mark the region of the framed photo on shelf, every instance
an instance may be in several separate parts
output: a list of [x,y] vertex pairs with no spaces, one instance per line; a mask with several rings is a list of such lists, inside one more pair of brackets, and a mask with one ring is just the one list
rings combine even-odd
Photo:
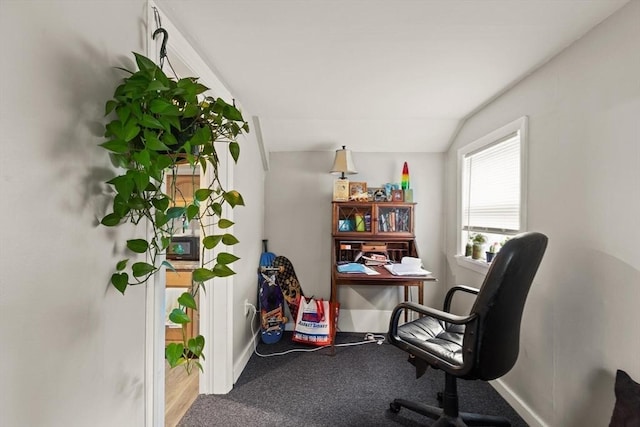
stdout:
[[403,190],[392,190],[392,201],[395,202],[403,202],[404,200],[404,194]]
[[363,194],[367,195],[367,183],[365,182],[349,182],[349,193],[350,199],[354,199],[358,197]]
[[384,188],[378,187],[369,187],[367,188],[368,200],[370,202],[382,202],[387,201],[386,194]]
[[334,182],[333,197],[333,201],[349,201],[349,181],[345,179],[339,179]]

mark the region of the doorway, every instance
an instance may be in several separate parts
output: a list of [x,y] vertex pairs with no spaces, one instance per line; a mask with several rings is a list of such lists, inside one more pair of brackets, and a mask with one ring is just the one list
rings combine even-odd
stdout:
[[[216,278],[207,284],[207,292],[200,295],[198,331],[206,338],[205,352],[206,358],[203,363],[204,372],[191,374],[191,382],[197,377],[197,394],[226,393],[233,387],[232,328],[231,308],[233,276],[225,278]],[[172,378],[169,373],[165,374],[165,362],[164,353],[166,334],[165,316],[167,280],[165,274],[158,274],[152,283],[147,284],[146,323],[146,342],[147,354],[145,364],[145,418],[147,427],[164,426],[166,399],[180,387],[194,387],[193,383]],[[159,14],[162,26],[170,35],[167,52],[170,61],[178,76],[200,76],[199,82],[212,89],[214,95],[227,99],[233,98],[228,91],[184,37],[155,3],[149,0],[147,12],[147,29],[148,43],[147,56],[158,63],[161,44],[161,38],[153,39],[152,35],[156,28],[155,13]],[[233,188],[233,165],[228,158],[221,156],[219,178],[224,188]],[[200,176],[201,182],[208,182],[212,180],[212,171],[208,170]],[[223,213],[224,217],[233,221],[233,211],[226,206]],[[167,388],[166,379],[178,381],[179,386],[174,389],[173,381]],[[164,72],[170,76],[174,75],[165,62]],[[204,262],[211,261],[212,253],[207,253]],[[209,226],[214,229],[218,226],[212,222]],[[181,367],[172,371],[182,371]]]

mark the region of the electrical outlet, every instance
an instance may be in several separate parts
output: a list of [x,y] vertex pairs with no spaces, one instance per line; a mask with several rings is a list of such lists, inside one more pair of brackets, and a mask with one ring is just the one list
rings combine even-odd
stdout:
[[245,299],[244,304],[244,314],[246,318],[250,313],[251,304],[249,303],[248,299]]

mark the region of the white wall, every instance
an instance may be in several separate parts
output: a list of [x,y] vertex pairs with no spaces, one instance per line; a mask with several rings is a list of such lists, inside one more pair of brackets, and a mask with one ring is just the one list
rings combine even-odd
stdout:
[[31,2],[4,0],[0,3],[0,147],[0,196],[3,204],[0,210],[0,369],[0,426],[139,426],[144,425],[145,288],[130,288],[124,297],[108,284],[112,269],[121,254],[115,244],[132,235],[130,229],[111,230],[97,224],[107,210],[106,186],[101,182],[113,176],[108,157],[98,144],[103,141],[104,105],[123,74],[113,66],[133,66],[131,51],[144,52],[144,23],[146,15],[145,1]]
[[[104,425],[139,426],[145,423],[145,291],[143,287],[128,289],[124,298],[108,284],[114,264],[125,255],[116,244],[133,235],[131,228],[106,229],[97,222],[107,212],[110,201],[104,181],[113,176],[107,154],[97,145],[103,141],[104,106],[123,75],[115,66],[134,68],[131,51],[145,53],[147,2],[30,2],[4,1],[0,3],[2,33],[1,80],[1,128],[0,185],[3,207],[0,211],[1,235],[0,322],[0,379],[0,426]],[[234,173],[234,187],[243,194],[246,206],[234,210],[234,233],[241,242],[232,249],[242,259],[235,263],[232,316],[234,377],[238,376],[249,355],[250,328],[241,308],[246,297],[256,304],[256,270],[263,231],[264,174],[255,135],[242,139],[241,157]]]
[[[270,154],[270,169],[267,174],[266,193],[266,218],[265,235],[269,239],[270,249],[278,255],[283,255],[291,259],[305,295],[330,298],[331,259],[331,205],[333,182],[338,177],[328,174],[336,152],[332,152],[276,152]],[[349,176],[351,181],[366,181],[369,186],[378,187],[387,182],[400,182],[403,162],[408,161],[416,209],[415,227],[419,253],[427,269],[433,271],[438,278],[443,277],[442,234],[443,226],[442,211],[444,155],[437,153],[373,153],[353,152],[354,162],[359,174]],[[351,287],[341,286],[339,296],[341,305],[339,323],[340,330],[358,332],[387,332],[390,311],[400,300],[404,288],[364,286]],[[443,286],[442,282],[425,284],[425,302],[439,301]]]
[[640,260],[638,251],[640,206],[640,42],[640,2],[633,1],[540,69],[468,120],[447,154],[446,195],[448,286],[457,283],[481,284],[482,277],[455,264],[455,219],[456,149],[523,115],[529,115],[529,171],[528,228],[549,235],[549,247],[530,293],[524,314],[520,357],[513,371],[504,378],[504,383],[530,410],[528,421],[533,425],[565,426],[608,425],[614,402],[613,386],[616,368],[625,369],[636,381],[640,381]]
[[242,195],[246,205],[234,208],[234,225],[233,232],[240,242],[234,247],[234,253],[242,259],[230,265],[235,272],[233,288],[233,342],[234,382],[238,378],[252,353],[251,336],[251,321],[254,321],[255,332],[259,326],[256,319],[244,315],[244,301],[247,300],[257,308],[258,303],[257,298],[257,270],[260,256],[262,252],[262,240],[264,233],[264,218],[265,208],[264,204],[265,178],[260,152],[250,117],[243,111],[244,118],[250,122],[250,133],[240,141],[241,147],[241,152],[239,160],[234,172],[234,186]]

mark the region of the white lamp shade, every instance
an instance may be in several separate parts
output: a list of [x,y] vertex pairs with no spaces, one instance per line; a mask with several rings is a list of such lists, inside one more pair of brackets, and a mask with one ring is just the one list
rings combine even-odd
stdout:
[[333,174],[342,174],[344,177],[344,174],[356,174],[357,172],[356,168],[355,168],[350,150],[347,150],[344,145],[341,149],[336,150],[335,160],[332,168],[330,172]]

